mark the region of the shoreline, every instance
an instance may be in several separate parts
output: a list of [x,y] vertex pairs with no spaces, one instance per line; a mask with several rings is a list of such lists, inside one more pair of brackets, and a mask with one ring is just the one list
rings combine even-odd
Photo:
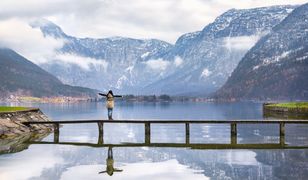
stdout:
[[265,117],[277,117],[295,119],[308,119],[308,102],[303,102],[299,103],[293,102],[289,102],[291,103],[263,103],[263,113]]
[[15,111],[8,111],[0,112],[0,139],[5,138],[12,138],[23,135],[34,133],[41,133],[52,132],[52,128],[51,125],[35,125],[27,126],[23,124],[24,122],[33,121],[33,120],[38,121],[51,121],[50,119],[37,108],[26,108],[25,110]]

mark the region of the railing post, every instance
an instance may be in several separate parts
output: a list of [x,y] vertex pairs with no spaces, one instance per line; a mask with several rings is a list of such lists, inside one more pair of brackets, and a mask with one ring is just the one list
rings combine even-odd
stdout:
[[236,122],[232,122],[231,125],[231,144],[233,145],[237,144],[237,126]]
[[151,131],[150,122],[146,122],[145,125],[145,144],[150,144],[151,135]]
[[99,122],[97,123],[98,125],[98,133],[99,131],[98,138],[98,145],[100,145],[104,144],[104,140],[103,137],[104,135],[103,124],[104,126],[103,122]]
[[55,143],[59,143],[60,129],[59,131],[60,126],[59,128],[59,123],[55,123],[54,126],[54,141]]
[[280,122],[280,145],[285,145],[285,123],[284,122]]
[[185,140],[186,144],[188,144],[190,143],[190,127],[188,122],[185,123],[186,137],[186,142]]

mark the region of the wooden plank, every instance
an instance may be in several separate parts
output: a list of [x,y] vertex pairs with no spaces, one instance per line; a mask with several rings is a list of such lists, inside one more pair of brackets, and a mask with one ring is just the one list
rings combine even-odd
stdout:
[[98,138],[98,144],[103,144],[104,142],[104,137],[103,139],[104,135],[104,127],[103,129],[104,125],[103,127],[104,124],[101,122],[97,123],[98,125],[98,129],[99,133]]
[[189,123],[186,122],[185,125],[185,132],[186,138],[185,139],[185,143],[188,144],[190,143],[190,127]]
[[231,123],[244,124],[280,124],[281,122],[291,124],[308,124],[308,120],[68,120],[64,121],[63,120],[59,121],[45,121],[43,122],[39,121],[35,121],[25,122],[23,123],[27,125],[30,124],[57,124],[55,123],[64,124],[73,124],[94,123],[100,123],[98,122],[107,123],[139,123],[143,124],[146,123],[150,123],[155,124],[153,123],[162,124],[168,124],[189,123],[194,123],[198,124],[202,123],[219,124],[227,124]]
[[285,144],[285,123],[283,122],[281,122],[279,126],[280,136],[280,144],[283,145]]
[[148,122],[146,123],[145,124],[145,131],[144,129],[145,133],[145,137],[144,135],[145,139],[145,144],[150,144],[151,134],[151,126],[149,122]]
[[231,131],[231,136],[230,134],[231,138],[231,144],[233,144],[233,145],[237,144],[237,124],[233,122],[232,122],[230,127]]
[[308,149],[308,146],[294,146],[275,144],[234,144],[236,145],[230,144],[199,144],[193,143],[195,144],[177,143],[152,143],[148,144],[144,143],[132,143],[110,144],[97,144],[91,143],[69,142],[57,142],[59,143],[51,142],[41,141],[39,142],[26,142],[29,144],[49,144],[70,145],[78,146],[97,147],[97,148],[104,147],[155,147],[176,148],[181,148],[202,149]]
[[55,124],[54,125],[54,142],[59,142],[60,132],[59,128],[60,130],[60,127],[58,123],[57,123]]

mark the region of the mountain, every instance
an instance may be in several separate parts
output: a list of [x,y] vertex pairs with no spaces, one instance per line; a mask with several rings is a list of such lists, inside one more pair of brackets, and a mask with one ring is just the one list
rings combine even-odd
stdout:
[[0,96],[4,97],[11,94],[20,95],[27,95],[37,97],[65,96],[95,96],[95,91],[87,88],[75,87],[63,84],[60,80],[23,57],[12,50],[8,49],[0,49],[0,75],[1,79],[0,84]]
[[308,99],[308,23],[308,4],[304,4],[296,9],[286,18],[279,24],[273,28],[271,32],[260,40],[243,58],[226,83],[215,95],[214,97],[224,99],[279,99],[283,100],[288,99],[296,100],[297,99]]
[[[67,35],[58,26],[51,22],[46,20],[40,20],[30,24],[34,28],[40,28],[44,35],[54,37],[54,38],[64,40],[65,42],[64,46],[58,50],[59,55],[59,59],[55,59],[51,62],[39,65],[44,69],[58,77],[62,81],[69,84],[89,87],[93,88],[106,90],[110,89],[116,89],[130,91],[125,87],[134,88],[138,88],[131,76],[131,72],[135,64],[143,58],[147,56],[156,56],[170,49],[172,45],[166,42],[154,39],[149,39],[145,40],[120,37],[115,37],[98,39],[88,38],[78,38]],[[71,58],[75,61],[83,61],[86,65],[86,67],[79,66],[78,63],[66,63],[63,65],[61,58],[65,60],[67,58]]]
[[169,93],[206,95],[220,88],[226,81],[241,59],[252,46],[263,36],[270,32],[273,27],[281,22],[295,7],[293,6],[274,6],[268,7],[249,9],[232,9],[217,17],[214,22],[208,25],[201,31],[185,34],[178,39],[174,47],[160,58],[167,62],[171,62],[178,58],[182,59],[183,63],[179,67],[175,68],[165,69],[168,73],[159,80],[147,86],[146,89],[149,92],[154,92]]
[[121,93],[152,94],[166,94],[205,95],[214,92],[224,84],[241,59],[247,52],[259,39],[267,34],[289,14],[296,6],[274,6],[270,7],[236,10],[238,9],[231,9],[220,16],[212,23],[208,25],[201,31],[184,34],[176,41],[175,46],[166,42],[154,39],[145,40],[119,37],[97,39],[89,38],[78,38],[67,35],[55,24],[46,20],[41,20],[31,24],[33,28],[39,28],[45,36],[50,36],[65,41],[64,46],[58,50],[58,54],[56,58],[51,61],[40,66],[57,77],[63,82],[69,84],[89,87],[102,90],[115,89]]

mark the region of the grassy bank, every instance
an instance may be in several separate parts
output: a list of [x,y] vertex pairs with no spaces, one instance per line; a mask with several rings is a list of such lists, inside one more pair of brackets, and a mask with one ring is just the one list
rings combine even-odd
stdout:
[[263,106],[263,115],[266,117],[276,117],[280,118],[297,119],[307,119],[308,121],[308,102],[287,102],[285,103],[265,103]]
[[14,107],[0,106],[0,112],[10,112],[19,111],[26,110],[29,108],[23,107]]
[[296,108],[307,108],[308,110],[308,102],[291,102],[287,103],[283,103],[269,104],[265,106],[272,107],[287,108],[291,108],[289,109]]

